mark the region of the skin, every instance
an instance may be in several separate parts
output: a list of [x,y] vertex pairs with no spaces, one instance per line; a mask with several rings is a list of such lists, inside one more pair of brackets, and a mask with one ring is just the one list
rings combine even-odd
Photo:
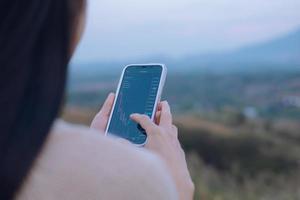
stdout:
[[[172,116],[169,105],[167,101],[164,101],[159,104],[159,108],[156,114],[156,118],[154,123],[147,115],[135,114],[131,114],[131,119],[138,123],[146,130],[148,138],[145,148],[150,151],[159,156],[166,164],[175,182],[180,199],[181,200],[192,200],[194,192],[194,185],[188,170],[184,152],[182,148],[178,139],[178,131],[177,127],[173,124],[172,120]],[[112,108],[115,96],[112,92],[108,96],[101,109],[94,119],[91,125],[91,128],[99,130],[100,132],[104,134],[109,118]],[[123,142],[125,141],[119,140]]]
[[[141,125],[146,131],[148,138],[145,148],[157,155],[165,162],[176,185],[180,200],[192,200],[194,193],[194,185],[188,170],[184,152],[178,139],[178,131],[177,126],[173,125],[172,116],[169,105],[167,101],[164,101],[159,104],[155,117],[155,123],[146,115],[136,114],[131,114],[131,119]],[[107,125],[114,101],[115,96],[112,92],[108,96],[101,109],[95,117],[91,124],[91,128],[99,130],[103,135]],[[72,44],[71,47],[71,53],[74,52],[83,34],[86,22],[86,6],[79,13]],[[120,139],[121,143],[125,140]],[[125,143],[129,143],[126,140]]]

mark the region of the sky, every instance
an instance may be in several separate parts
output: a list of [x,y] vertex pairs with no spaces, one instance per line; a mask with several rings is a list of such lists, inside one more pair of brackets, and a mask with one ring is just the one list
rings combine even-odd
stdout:
[[85,32],[73,59],[74,62],[81,62],[113,61],[156,56],[168,56],[174,58],[178,58],[190,55],[215,52],[222,52],[265,41],[272,39],[290,32],[300,27],[300,0],[182,0],[89,0],[88,6],[86,26]]

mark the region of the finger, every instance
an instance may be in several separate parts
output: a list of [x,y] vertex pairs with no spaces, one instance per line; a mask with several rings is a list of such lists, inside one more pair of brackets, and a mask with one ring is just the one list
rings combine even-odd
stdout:
[[160,121],[159,125],[166,126],[171,126],[172,124],[172,115],[170,109],[170,107],[167,101],[163,101],[161,104],[162,108],[161,110]]
[[115,94],[114,93],[110,93],[104,103],[101,109],[98,114],[102,117],[108,117],[110,113],[114,102],[115,96]]
[[157,106],[157,111],[161,111],[162,107],[162,102],[159,102]]
[[93,128],[101,131],[104,132],[107,124],[108,120],[113,104],[115,96],[113,93],[110,93],[103,105],[99,113],[96,115],[91,124],[91,128]]
[[155,115],[155,124],[158,125],[159,125],[161,113],[161,111],[157,111]]
[[176,137],[174,138],[178,138],[178,128],[174,125],[172,125],[172,134]]
[[133,114],[129,116],[131,117],[130,118],[137,123],[141,125],[142,128],[146,130],[147,133],[151,133],[154,128],[156,128],[156,126],[149,117],[150,116],[138,114]]

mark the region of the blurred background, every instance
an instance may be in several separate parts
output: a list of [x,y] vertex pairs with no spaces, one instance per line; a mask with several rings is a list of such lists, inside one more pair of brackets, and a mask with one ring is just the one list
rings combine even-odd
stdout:
[[233,200],[240,199],[247,200],[258,199],[271,200],[300,199],[300,11],[300,0],[183,0],[100,0],[89,0],[87,26],[83,39],[72,61],[68,86],[67,101],[63,114],[64,118],[69,121],[89,125],[108,93],[115,90],[123,67],[130,63],[140,63],[155,62],[164,63],[168,66],[169,72],[163,98],[169,101],[173,110],[175,121],[180,130],[180,139],[187,153],[188,164],[196,186],[196,199],[211,200]]

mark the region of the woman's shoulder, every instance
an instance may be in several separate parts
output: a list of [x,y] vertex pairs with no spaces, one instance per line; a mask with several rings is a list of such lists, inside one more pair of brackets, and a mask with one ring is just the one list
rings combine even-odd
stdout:
[[162,161],[154,155],[146,151],[128,144],[124,144],[95,131],[89,129],[83,126],[72,125],[58,120],[53,128],[41,153],[34,166],[19,195],[20,199],[123,199],[153,199],[155,194],[155,199],[176,199],[175,187]]

